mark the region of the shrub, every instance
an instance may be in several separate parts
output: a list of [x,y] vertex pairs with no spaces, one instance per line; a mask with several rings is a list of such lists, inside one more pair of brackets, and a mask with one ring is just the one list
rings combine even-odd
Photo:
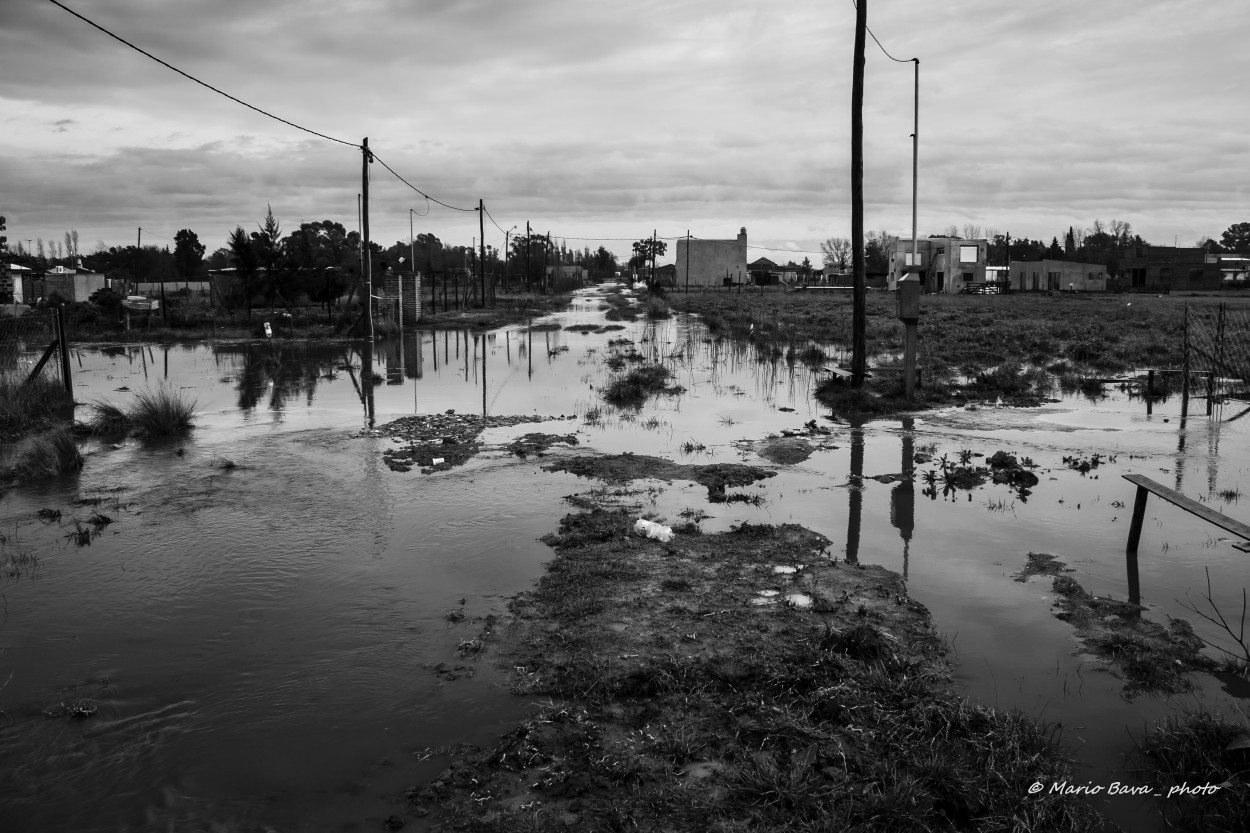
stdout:
[[10,375],[0,375],[0,432],[10,435],[21,434],[45,424],[54,419],[67,417],[72,412],[73,400],[59,380],[41,376],[25,385],[21,377]]
[[90,405],[95,413],[94,418],[90,421],[89,426],[92,434],[100,436],[118,436],[125,435],[130,430],[131,424],[130,417],[118,406],[105,402],[97,402]]

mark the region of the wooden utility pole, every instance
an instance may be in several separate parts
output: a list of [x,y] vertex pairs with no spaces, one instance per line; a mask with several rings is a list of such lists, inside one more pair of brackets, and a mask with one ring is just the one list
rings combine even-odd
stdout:
[[686,262],[686,294],[689,294],[689,262],[691,242],[690,244],[691,236],[688,228],[687,237]]
[[868,0],[858,0],[856,7],[856,22],[853,64],[851,160],[853,269],[853,326],[851,382],[853,388],[862,387],[866,371],[866,270],[864,236],[863,173],[863,99],[867,5]]
[[526,291],[529,292],[531,290],[530,277],[531,245],[531,233],[530,222],[527,220],[526,235],[526,251],[525,274]]
[[549,230],[545,237],[544,262],[543,285],[544,295],[548,290],[547,276],[548,260],[548,256],[551,251],[551,236]]
[[657,248],[656,237],[657,231],[653,229],[652,245],[651,250],[651,262],[650,285],[653,287],[655,283],[656,259],[656,254]]
[[478,210],[479,216],[479,282],[481,293],[480,305],[483,310],[486,306],[486,295],[484,245],[484,202],[480,197]]
[[[362,145],[362,180],[361,215],[363,269],[367,292],[365,306],[370,339],[374,338],[374,325],[372,311],[373,290],[371,275],[371,262],[369,220],[369,170],[368,166],[372,161],[372,155],[368,148],[368,140],[365,136]],[[361,372],[371,372],[372,368],[368,366]]]

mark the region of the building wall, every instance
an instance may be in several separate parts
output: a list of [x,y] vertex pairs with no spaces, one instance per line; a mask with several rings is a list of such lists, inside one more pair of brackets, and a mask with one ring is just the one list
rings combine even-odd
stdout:
[[1220,289],[1223,283],[1223,278],[1217,258],[1209,255],[1201,248],[1155,246],[1145,244],[1138,246],[1128,246],[1120,252],[1118,284],[1123,288],[1154,286],[1166,286],[1173,290]]
[[[967,283],[983,283],[986,279],[988,241],[954,238],[927,238],[916,241],[917,257],[925,292],[959,293]],[[894,291],[897,287],[897,280],[907,273],[912,249],[912,239],[892,238],[889,245],[889,272],[887,278],[887,288]],[[969,260],[960,260],[963,250],[968,250],[973,257]]]
[[1108,287],[1108,279],[1105,266],[1099,264],[1046,259],[1038,261],[1012,261],[1010,265],[1011,288],[1015,291],[1105,291]]
[[37,282],[43,284],[41,296],[46,298],[55,292],[74,302],[87,302],[95,291],[106,287],[106,280],[103,275],[91,273],[65,274],[55,274],[50,272]]
[[[721,286],[727,273],[736,282],[745,279],[748,273],[747,260],[747,233],[744,226],[734,240],[707,240],[679,238],[676,242],[675,264],[677,287],[684,287],[688,281],[692,286]],[[687,247],[689,251],[689,276],[687,276]]]

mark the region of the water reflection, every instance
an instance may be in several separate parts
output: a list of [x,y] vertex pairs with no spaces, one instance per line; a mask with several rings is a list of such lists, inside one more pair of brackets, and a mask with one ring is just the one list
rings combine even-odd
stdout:
[[915,488],[913,480],[915,471],[913,430],[915,421],[913,417],[902,417],[901,458],[903,479],[891,489],[890,502],[890,521],[892,526],[897,529],[904,543],[903,554],[903,577],[908,579],[909,567],[909,548],[914,529],[915,499]]

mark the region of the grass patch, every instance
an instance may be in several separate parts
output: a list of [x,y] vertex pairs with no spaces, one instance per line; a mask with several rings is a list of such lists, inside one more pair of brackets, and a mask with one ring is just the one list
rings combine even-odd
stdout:
[[96,436],[115,437],[125,436],[131,430],[131,420],[129,415],[118,406],[111,403],[101,401],[90,404],[93,416],[89,423],[90,433]]
[[620,407],[640,408],[649,397],[658,393],[679,390],[665,386],[672,373],[660,364],[643,364],[613,379],[601,392],[602,398],[610,404]]
[[163,385],[157,388],[144,391],[136,395],[135,404],[130,414],[130,420],[138,434],[148,437],[167,437],[185,434],[193,428],[193,419],[198,409],[196,401],[187,398],[179,391]]
[[13,374],[0,375],[0,433],[15,438],[71,417],[73,411],[74,401],[59,381],[40,376],[28,384],[23,384],[23,380]]
[[28,437],[18,445],[8,466],[8,474],[23,480],[36,480],[79,471],[83,465],[83,458],[75,442],[71,431],[66,427],[57,429]]
[[[1247,786],[1247,776],[1250,772],[1250,728],[1243,720],[1234,721],[1206,712],[1193,712],[1179,716],[1173,716],[1153,728],[1138,744],[1138,755],[1145,759],[1143,769],[1155,786],[1155,800],[1168,830],[1230,833],[1250,829],[1250,790]],[[1206,785],[1219,785],[1218,789],[1194,793],[1191,788]]]

